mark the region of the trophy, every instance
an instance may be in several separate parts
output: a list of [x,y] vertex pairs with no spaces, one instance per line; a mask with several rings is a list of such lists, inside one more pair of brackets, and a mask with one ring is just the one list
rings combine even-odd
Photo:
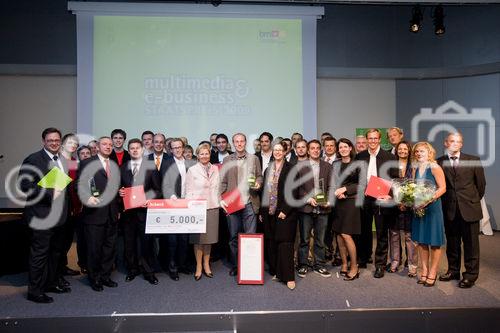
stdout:
[[321,178],[319,180],[319,189],[316,193],[315,198],[316,202],[320,205],[324,205],[327,203],[327,199],[324,188],[324,180],[325,179]]
[[247,180],[250,188],[251,188],[255,187],[256,183],[256,179],[255,175],[251,174],[249,175]]
[[94,178],[91,178],[89,181],[90,192],[93,197],[99,197],[100,193],[96,186]]

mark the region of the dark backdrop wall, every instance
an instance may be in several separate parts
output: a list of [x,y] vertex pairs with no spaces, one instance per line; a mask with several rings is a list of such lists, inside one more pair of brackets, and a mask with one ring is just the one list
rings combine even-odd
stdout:
[[[500,95],[500,5],[444,5],[446,34],[440,37],[434,35],[431,15],[432,7],[423,4],[424,14],[423,27],[421,33],[413,34],[408,31],[412,5],[383,5],[339,4],[325,6],[325,17],[318,22],[318,47],[317,51],[318,77],[329,79],[347,78],[354,79],[397,79],[395,86],[396,110],[396,123],[409,132],[411,119],[424,107],[434,108],[449,100],[453,100],[467,107],[484,107],[492,109],[494,119],[499,123]],[[76,17],[67,10],[67,0],[5,0],[0,3],[0,76],[15,75],[76,75]],[[13,89],[24,89],[31,84],[34,92],[37,86],[44,88],[51,87],[46,95],[52,99],[73,100],[75,91],[74,81],[62,78],[55,81],[46,79],[21,81],[19,88],[11,87],[9,79],[1,81]],[[489,204],[500,201],[499,175],[493,171],[498,169],[498,162],[487,168],[488,182],[487,197]],[[14,120],[15,114],[1,111],[2,123]],[[70,128],[74,121],[74,114],[62,114],[56,118],[66,117]],[[500,216],[500,206],[491,205],[492,218]],[[465,146],[468,151],[476,145],[476,141],[467,137]],[[21,100],[9,106],[14,111],[27,100]],[[375,112],[367,107],[365,113]],[[381,118],[388,117],[379,110]],[[39,100],[43,103],[44,96],[38,96]],[[371,105],[369,100],[361,105]],[[34,139],[38,134],[29,133]],[[351,98],[357,98],[354,91]],[[438,148],[442,142],[436,142]]]

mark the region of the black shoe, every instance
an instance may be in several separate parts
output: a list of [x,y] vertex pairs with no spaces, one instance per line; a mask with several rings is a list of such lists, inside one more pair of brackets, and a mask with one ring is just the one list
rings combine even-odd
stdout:
[[87,268],[83,268],[83,266],[80,271],[81,271],[81,274],[87,274],[88,272]]
[[195,281],[199,281],[202,277],[202,274],[198,275],[194,274],[193,276],[194,276]]
[[212,272],[208,273],[207,274],[204,270],[203,273],[206,277],[210,278],[214,278],[212,277],[214,276]]
[[70,286],[70,282],[65,279],[65,278],[61,276],[62,277],[59,277],[58,281],[58,285],[66,287],[69,287]]
[[51,303],[54,301],[53,298],[45,294],[36,295],[30,294],[28,292],[27,299],[28,300],[37,303],[43,303],[48,304],[46,303]]
[[102,285],[110,288],[116,288],[118,285],[119,284],[109,278],[107,280],[103,280],[102,283]]
[[237,270],[236,266],[235,268],[232,268],[229,273],[230,276],[236,276],[238,271]]
[[453,273],[448,271],[448,272],[443,275],[442,274],[439,278],[439,280],[445,282],[453,280],[460,280],[460,274],[458,273]]
[[151,284],[153,285],[157,285],[159,282],[155,275],[153,274],[149,275],[148,275],[144,277],[146,281],[147,281]]
[[66,266],[64,270],[63,274],[69,276],[73,276],[80,275],[80,272],[76,270],[74,270]]
[[179,281],[179,274],[176,272],[169,272],[169,275],[171,279],[175,281]]
[[367,263],[365,262],[361,262],[358,264],[358,268],[361,268],[366,269],[367,267]]
[[304,278],[306,275],[308,271],[308,268],[305,266],[303,266],[298,269],[297,273],[299,277]]
[[45,290],[45,292],[61,294],[63,293],[67,293],[71,292],[71,288],[70,288],[66,286],[57,285],[55,286],[47,287]]
[[[424,287],[434,287],[437,279],[436,280],[436,276],[434,279],[428,277],[424,283]],[[432,282],[427,282],[430,281]]]
[[103,285],[100,283],[91,283],[91,286],[92,290],[96,291],[97,292],[102,292],[103,290]]
[[461,280],[458,285],[459,288],[472,288],[470,287],[474,286],[475,282],[464,278],[464,279]]
[[384,277],[384,269],[381,267],[377,267],[374,273],[374,278],[380,278]]
[[185,268],[181,268],[178,270],[180,274],[181,273],[187,275],[192,275],[194,273],[191,269],[184,267]]
[[359,269],[356,274],[353,276],[349,276],[347,273],[343,280],[346,281],[352,281],[358,278],[359,278]]
[[348,271],[342,271],[342,269],[339,273],[340,276],[347,276],[348,275]]
[[138,274],[134,272],[132,273],[127,274],[126,278],[125,279],[126,282],[130,282],[135,279],[135,278]]
[[318,274],[322,276],[323,277],[327,277],[325,278],[331,277],[331,273],[325,268],[323,267],[319,267],[321,268],[315,268],[313,271]]

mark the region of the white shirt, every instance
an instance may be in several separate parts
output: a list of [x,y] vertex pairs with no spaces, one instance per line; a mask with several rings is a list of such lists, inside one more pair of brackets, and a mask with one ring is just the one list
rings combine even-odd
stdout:
[[267,154],[261,152],[262,162],[262,174],[264,174],[264,172],[268,166],[269,165],[272,154],[272,151],[271,151]]
[[[447,153],[452,167],[454,167],[458,166],[458,165],[460,158],[460,151],[458,152],[454,155],[450,154],[449,152]],[[451,157],[455,157],[457,158],[453,161]]]
[[135,166],[137,169],[137,173],[139,172],[142,162],[142,158],[135,160],[130,160],[130,170],[133,172]]
[[223,153],[219,151],[218,154],[218,159],[219,163],[223,163],[223,159],[230,154],[227,151],[223,152]]
[[[61,160],[61,156],[59,154],[55,154],[55,155],[50,152],[44,148],[44,150],[53,162],[55,162],[59,168],[61,170],[65,172],[65,171],[62,164]],[[53,157],[56,156],[57,156],[57,161],[54,161]]]
[[324,160],[325,161],[329,163],[329,164],[333,164],[333,163],[336,159],[336,154],[333,155],[329,157],[325,155]]
[[370,156],[369,164],[368,165],[367,179],[369,182],[370,177],[373,176],[377,176],[377,170],[376,157],[378,154],[381,148],[380,146],[379,146],[376,151],[372,154],[368,148],[368,152]]
[[98,157],[102,165],[104,170],[106,170],[106,161],[109,161],[109,158],[106,158],[102,156],[99,154],[97,154]]
[[159,155],[158,155],[155,153],[154,155],[153,153],[154,159],[153,159],[156,166],[157,161],[158,159],[158,169],[162,167],[161,166],[163,159],[163,153]]

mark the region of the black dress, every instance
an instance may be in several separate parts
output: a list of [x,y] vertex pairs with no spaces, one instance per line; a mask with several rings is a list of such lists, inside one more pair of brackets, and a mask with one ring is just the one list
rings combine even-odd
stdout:
[[360,207],[356,207],[356,197],[358,189],[359,179],[359,168],[352,171],[340,182],[340,178],[348,167],[353,162],[344,163],[340,160],[336,160],[333,165],[333,171],[335,179],[335,190],[345,186],[347,189],[345,199],[336,199],[334,208],[332,229],[337,233],[352,235],[359,234],[361,233],[361,212]]

